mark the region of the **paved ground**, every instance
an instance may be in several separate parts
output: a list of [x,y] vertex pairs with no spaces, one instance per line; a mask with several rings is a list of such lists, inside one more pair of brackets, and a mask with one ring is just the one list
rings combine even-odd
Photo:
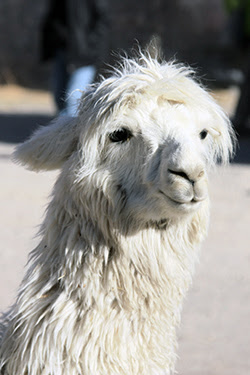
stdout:
[[[250,138],[240,139],[240,146],[235,163],[224,170],[220,169],[211,176],[211,185],[212,211],[209,237],[203,245],[201,256],[192,288],[184,305],[182,323],[180,331],[178,371],[180,375],[245,375],[250,374],[250,219]],[[38,174],[27,171],[11,162],[10,157],[16,142],[20,141],[28,135],[34,124],[46,122],[52,115],[54,110],[50,97],[46,94],[37,92],[27,92],[25,99],[23,93],[7,103],[0,88],[0,157],[1,182],[0,187],[0,205],[1,209],[0,220],[0,310],[4,310],[13,302],[17,287],[23,275],[23,269],[28,253],[38,240],[35,236],[42,219],[48,196],[56,176],[56,172],[51,172]],[[232,95],[228,97],[224,95],[222,102],[226,108],[232,108]],[[23,107],[19,104],[23,99]],[[30,105],[26,102],[30,100]]]

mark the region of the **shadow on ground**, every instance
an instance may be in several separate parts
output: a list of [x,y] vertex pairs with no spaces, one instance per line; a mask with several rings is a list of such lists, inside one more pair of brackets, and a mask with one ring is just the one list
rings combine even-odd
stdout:
[[[17,143],[22,142],[30,136],[35,129],[42,125],[46,125],[50,122],[53,117],[48,115],[40,114],[0,114],[0,142],[11,143]],[[236,163],[246,164],[250,164],[250,134],[248,135],[243,135],[238,137],[239,143],[236,155],[233,162]]]
[[246,135],[242,136],[239,136],[238,139],[238,146],[235,158],[234,158],[233,162],[239,164],[250,164],[250,135],[246,136]]
[[40,126],[48,124],[52,118],[51,116],[42,114],[0,114],[0,142],[13,143],[18,143],[22,142],[29,137],[34,130]]

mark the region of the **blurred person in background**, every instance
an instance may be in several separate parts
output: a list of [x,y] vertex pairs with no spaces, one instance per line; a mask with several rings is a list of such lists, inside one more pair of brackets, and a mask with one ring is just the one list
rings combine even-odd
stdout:
[[98,69],[107,57],[109,49],[109,17],[107,0],[50,0],[47,13],[42,27],[41,48],[41,60],[45,61],[53,59],[52,78],[52,89],[56,105],[59,113],[76,116],[77,108],[77,103],[81,96],[81,92],[86,86],[94,81]]
[[246,56],[244,71],[244,79],[241,85],[240,90],[241,91],[239,100],[238,102],[233,120],[233,123],[238,133],[243,134],[245,133],[250,134],[250,0],[224,0],[226,8],[231,14],[231,19],[233,27],[234,36],[236,43],[241,50]]

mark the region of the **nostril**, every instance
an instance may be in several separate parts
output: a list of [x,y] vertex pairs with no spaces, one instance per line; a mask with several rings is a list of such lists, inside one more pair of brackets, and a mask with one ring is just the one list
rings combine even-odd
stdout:
[[205,173],[203,169],[199,174],[198,177],[199,178],[203,177]]
[[191,182],[192,182],[192,179],[191,181],[189,177],[185,172],[181,171],[176,171],[169,169],[168,168],[168,172],[172,174],[176,175],[185,179]]
[[193,185],[198,181],[205,175],[205,171],[202,169],[199,170],[199,172],[193,172],[188,174],[182,170],[176,170],[168,169],[168,172],[173,175],[178,176],[188,181]]

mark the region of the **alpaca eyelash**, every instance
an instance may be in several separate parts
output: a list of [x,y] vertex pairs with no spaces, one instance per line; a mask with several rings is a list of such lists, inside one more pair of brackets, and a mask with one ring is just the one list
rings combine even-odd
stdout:
[[123,143],[129,140],[130,140],[133,135],[131,131],[129,129],[125,128],[121,128],[121,129],[116,130],[113,132],[109,134],[109,138],[111,142],[116,143]]
[[209,132],[205,129],[203,130],[199,133],[199,135],[201,140],[203,140],[207,137],[208,133]]

